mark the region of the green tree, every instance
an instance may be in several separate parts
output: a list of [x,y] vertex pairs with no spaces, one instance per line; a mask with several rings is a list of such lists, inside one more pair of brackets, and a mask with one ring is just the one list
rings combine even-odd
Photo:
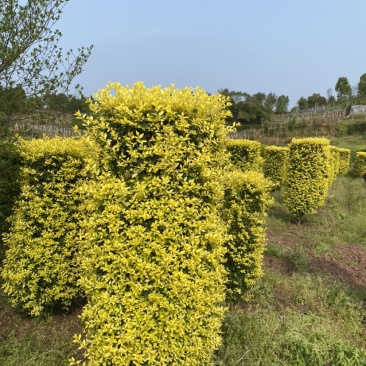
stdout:
[[4,89],[0,84],[0,113],[6,115],[14,113],[21,112],[26,107],[27,103],[26,104],[27,99],[26,94],[24,90],[20,85],[10,88]]
[[366,73],[364,73],[360,78],[358,85],[358,97],[365,98],[366,96]]
[[[42,98],[46,95],[64,93],[69,90],[71,84],[75,77],[82,72],[82,68],[90,55],[93,46],[78,48],[77,51],[70,50],[65,53],[62,48],[58,46],[62,33],[53,27],[61,16],[63,8],[70,0],[29,0],[25,1],[11,0],[0,0],[0,104],[7,103],[7,94],[16,88],[23,90],[27,96]],[[32,107],[34,103],[27,103],[28,108]],[[80,86],[76,85],[76,90],[81,90]]]
[[279,114],[284,113],[285,113],[288,111],[289,97],[284,95],[280,95],[277,99],[275,109],[275,113]]
[[297,104],[298,108],[298,110],[302,111],[307,109],[308,107],[308,100],[306,98],[302,97],[298,100]]
[[308,109],[309,108],[315,108],[325,106],[327,103],[327,99],[319,94],[320,93],[313,93],[312,95],[307,98]]
[[277,97],[275,93],[271,92],[266,96],[265,105],[268,111],[272,113],[276,104],[277,100]]
[[259,93],[253,94],[252,98],[258,102],[259,103],[263,105],[264,105],[266,98],[266,94],[261,92],[257,92]]
[[348,80],[346,77],[339,77],[339,78],[335,86],[335,91],[337,92],[337,96],[338,100],[342,100],[350,98],[352,93],[352,89]]
[[330,87],[327,91],[327,105],[331,106],[332,105],[336,104],[336,99],[333,94],[333,92],[331,88]]
[[239,112],[238,115],[238,119],[251,124],[258,124],[268,119],[269,119],[269,114],[265,107],[261,103],[249,97],[246,101],[240,102],[238,104],[238,108]]

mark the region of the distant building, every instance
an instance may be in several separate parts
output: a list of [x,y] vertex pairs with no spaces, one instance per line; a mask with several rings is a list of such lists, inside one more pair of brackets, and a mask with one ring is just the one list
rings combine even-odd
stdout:
[[366,105],[355,105],[351,106],[351,107],[349,115],[359,114],[362,113],[366,113]]

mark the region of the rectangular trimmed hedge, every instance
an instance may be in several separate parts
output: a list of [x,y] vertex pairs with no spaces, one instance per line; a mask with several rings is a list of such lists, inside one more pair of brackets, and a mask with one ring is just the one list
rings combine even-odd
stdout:
[[304,215],[315,213],[318,208],[325,203],[328,191],[331,173],[331,164],[330,141],[324,138],[308,138],[298,139],[294,138],[289,145],[289,162],[288,166],[284,202],[286,207],[293,216],[299,219]]
[[36,140],[20,140],[18,144],[22,162],[20,182],[20,193],[15,205],[13,213],[10,218],[10,228],[8,233],[4,235],[4,242],[7,248],[1,275],[3,279],[3,289],[13,306],[19,307],[33,315],[37,316],[56,307],[68,308],[71,304],[81,293],[77,281],[80,276],[80,269],[76,262],[78,250],[76,239],[78,235],[80,217],[84,214],[79,211],[81,197],[77,190],[80,182],[86,179],[85,165],[85,159],[91,148],[84,141],[70,138],[60,138],[48,139],[44,138]]

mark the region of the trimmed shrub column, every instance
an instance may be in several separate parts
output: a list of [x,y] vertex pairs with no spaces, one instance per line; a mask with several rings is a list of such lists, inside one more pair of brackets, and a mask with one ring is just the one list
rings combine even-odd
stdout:
[[268,179],[264,178],[263,174],[256,172],[248,172],[234,171],[227,174],[225,186],[225,198],[222,212],[222,216],[228,227],[230,236],[225,244],[227,248],[225,264],[228,272],[228,280],[227,289],[228,299],[233,302],[243,299],[248,288],[257,282],[258,278],[263,275],[262,266],[263,253],[265,249],[266,239],[265,231],[266,227],[265,222],[268,207],[272,202],[271,193],[272,185]]
[[81,292],[77,282],[80,275],[79,268],[76,262],[78,249],[76,239],[79,228],[80,213],[78,205],[82,202],[77,191],[79,182],[85,179],[85,157],[87,149],[84,142],[70,138],[66,139],[56,138],[54,139],[20,140],[19,147],[22,159],[21,178],[21,192],[10,220],[10,232],[4,236],[4,242],[7,248],[4,264],[1,274],[3,279],[3,291],[8,295],[10,303],[27,311],[32,315],[37,316],[57,306],[67,309],[71,303]]
[[338,174],[340,175],[344,175],[348,174],[350,162],[350,158],[351,152],[349,149],[339,148],[338,147],[339,155],[339,170]]
[[354,170],[356,175],[361,177],[362,176],[365,174],[366,174],[366,152],[358,151],[355,156]]
[[273,189],[278,189],[282,186],[285,181],[287,168],[289,151],[288,147],[269,146],[265,146],[264,157],[264,176],[270,178],[273,183]]
[[229,164],[225,144],[228,131],[225,125],[227,99],[219,95],[210,96],[201,89],[177,89],[173,86],[164,89],[159,86],[148,89],[140,82],[128,88],[112,82],[88,103],[93,117],[80,116],[85,123],[88,137],[97,142],[103,152],[98,163],[97,182],[89,187],[90,201],[88,205],[91,218],[83,223],[82,245],[83,249],[82,266],[84,273],[81,283],[89,301],[81,314],[86,336],[76,338],[85,354],[88,365],[198,365],[209,365],[213,350],[220,344],[220,328],[224,313],[225,283],[224,254],[225,228],[220,220],[217,207],[224,196],[220,180],[221,168]]
[[230,154],[232,163],[238,168],[243,171],[255,171],[262,172],[263,168],[263,159],[261,155],[261,148],[262,146],[260,142],[256,141],[241,139],[237,140],[231,139],[228,142],[227,148]]
[[284,203],[288,210],[294,217],[299,219],[306,214],[313,214],[325,201],[328,192],[330,171],[330,140],[323,138],[308,138],[298,139],[294,138],[289,145],[289,165],[288,165]]

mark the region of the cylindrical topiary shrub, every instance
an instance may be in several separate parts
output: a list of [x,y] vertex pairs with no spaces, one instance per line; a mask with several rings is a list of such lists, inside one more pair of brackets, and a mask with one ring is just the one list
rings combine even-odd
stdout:
[[80,274],[76,259],[78,248],[76,244],[80,214],[78,206],[81,202],[79,195],[76,191],[79,182],[85,178],[84,159],[87,150],[84,142],[73,139],[53,138],[55,139],[19,140],[19,149],[22,157],[21,180],[21,191],[10,220],[10,232],[4,236],[4,242],[7,247],[3,268],[1,272],[4,293],[8,296],[10,303],[36,316],[55,308],[67,309],[80,292],[77,282]]
[[231,138],[228,142],[227,147],[231,157],[231,162],[238,168],[243,171],[254,171],[263,172],[263,157],[261,156],[261,152],[262,146],[260,142],[256,141],[241,139],[235,140]]
[[266,242],[265,228],[266,230],[265,219],[269,205],[273,202],[270,192],[273,184],[260,173],[256,172],[248,172],[234,171],[229,173],[225,177],[225,197],[222,212],[222,217],[228,227],[229,237],[225,244],[227,248],[225,264],[228,272],[227,295],[228,300],[234,303],[243,298],[248,288],[254,284],[263,273],[262,268],[262,260]]
[[366,152],[358,151],[357,151],[355,156],[354,169],[355,174],[360,177],[366,174]]
[[298,139],[294,138],[289,145],[289,162],[286,181],[284,202],[286,207],[294,217],[299,219],[306,214],[313,214],[320,206],[324,204],[328,191],[329,185],[330,163],[330,140],[323,138],[308,138]]
[[264,151],[264,162],[263,169],[265,177],[270,178],[273,183],[273,189],[278,189],[282,186],[285,181],[287,168],[289,151],[288,147],[270,146],[265,146]]
[[329,171],[329,188],[331,187],[335,179],[339,174],[340,159],[340,155],[338,147],[332,146],[330,146],[330,152]]
[[164,89],[159,86],[148,89],[140,82],[130,87],[113,83],[98,93],[89,104],[93,117],[80,116],[84,121],[88,138],[96,141],[103,151],[99,161],[99,170],[96,183],[89,184],[88,219],[82,223],[81,245],[83,249],[82,266],[84,275],[80,282],[88,300],[81,317],[84,327],[84,335],[76,337],[88,365],[209,365],[212,353],[220,342],[219,332],[224,313],[225,283],[224,252],[225,228],[220,219],[217,206],[224,196],[219,177],[222,167],[228,164],[225,142],[228,130],[225,126],[227,100],[220,95],[210,96],[201,89],[177,89],[173,86]]
[[338,148],[339,154],[339,168],[338,175],[344,175],[348,174],[350,162],[351,151],[348,149],[342,148]]

